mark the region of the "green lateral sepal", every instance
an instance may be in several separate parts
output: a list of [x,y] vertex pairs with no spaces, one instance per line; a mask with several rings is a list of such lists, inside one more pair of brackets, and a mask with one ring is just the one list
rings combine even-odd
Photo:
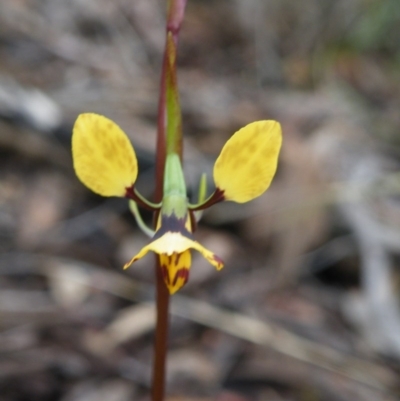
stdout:
[[196,211],[203,210],[215,204],[225,200],[224,193],[224,192],[217,188],[212,195],[211,195],[205,200],[196,204],[192,204],[190,203],[188,204],[188,208],[193,211]]
[[155,203],[151,202],[144,197],[144,196],[139,193],[135,186],[131,186],[133,187],[126,188],[125,197],[133,201],[138,204],[138,205],[151,211],[157,211],[161,209],[162,203]]
[[149,237],[151,238],[155,235],[155,231],[148,227],[144,221],[143,220],[138,207],[136,203],[132,200],[129,201],[129,206],[130,210],[135,218],[139,228]]

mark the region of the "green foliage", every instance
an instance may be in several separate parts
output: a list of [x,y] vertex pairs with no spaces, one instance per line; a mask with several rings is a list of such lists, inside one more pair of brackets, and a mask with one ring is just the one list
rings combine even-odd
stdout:
[[400,52],[400,4],[399,0],[371,0],[365,5],[365,9],[355,23],[355,27],[351,32],[349,39],[350,44],[357,50],[362,51],[381,51],[393,53],[394,55],[398,56]]

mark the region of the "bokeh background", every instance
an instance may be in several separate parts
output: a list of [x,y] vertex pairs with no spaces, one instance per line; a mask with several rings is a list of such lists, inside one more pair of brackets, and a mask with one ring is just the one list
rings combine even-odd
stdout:
[[[247,205],[219,204],[205,214],[196,237],[226,261],[220,274],[195,254],[189,284],[173,299],[168,362],[168,401],[381,401],[394,401],[400,399],[400,199],[400,1],[392,0],[189,0],[179,46],[179,78],[185,133],[185,169],[190,195],[194,197],[201,172],[211,175],[213,163],[225,141],[241,126],[258,119],[275,119],[283,123],[284,143],[276,178],[267,193]],[[151,370],[154,318],[153,259],[149,256],[123,273],[121,266],[146,243],[123,199],[103,199],[89,192],[73,175],[70,146],[72,124],[80,112],[102,113],[117,122],[132,139],[140,161],[139,190],[150,197],[153,190],[155,136],[159,77],[164,40],[165,0],[0,0],[0,400],[5,401],[107,401],[148,400]]]

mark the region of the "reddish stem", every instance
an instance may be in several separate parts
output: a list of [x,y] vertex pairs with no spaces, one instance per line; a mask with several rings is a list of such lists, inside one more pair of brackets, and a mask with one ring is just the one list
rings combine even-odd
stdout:
[[[158,255],[156,255],[155,264],[156,290],[156,300],[157,316],[155,336],[152,387],[152,401],[163,401],[165,390],[165,376],[168,334],[169,300],[170,296],[162,276]],[[163,194],[163,181],[166,152],[165,128],[166,118],[166,103],[165,98],[166,90],[166,81],[167,55],[165,51],[161,77],[158,116],[158,128],[156,152],[156,175],[155,202],[161,202]],[[156,227],[158,213],[154,213],[154,227]]]
[[164,401],[166,361],[168,339],[169,305],[169,300],[170,296],[167,288],[164,282],[161,269],[159,265],[159,259],[156,254],[155,272],[156,276],[156,288],[157,292],[156,296],[157,316],[157,320],[155,336],[155,352],[153,366],[153,372],[152,401]]
[[[156,296],[157,318],[155,335],[153,372],[152,385],[152,401],[163,401],[165,390],[165,377],[168,336],[169,304],[170,295],[163,279],[158,256],[156,256],[155,270],[157,295]],[[164,170],[166,155],[166,78],[168,65],[167,42],[164,55],[162,68],[158,109],[158,123],[156,153],[156,177],[155,202],[161,202],[163,195],[163,186]],[[168,32],[172,32],[175,43],[177,43],[178,33],[180,29],[186,4],[186,0],[168,0],[167,30],[167,38]],[[156,226],[158,213],[154,213],[154,226]]]

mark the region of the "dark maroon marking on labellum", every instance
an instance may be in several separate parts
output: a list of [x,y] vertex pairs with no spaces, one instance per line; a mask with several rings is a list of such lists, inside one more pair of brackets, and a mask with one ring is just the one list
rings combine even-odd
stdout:
[[172,285],[176,285],[177,281],[179,278],[183,278],[184,279],[184,283],[187,283],[189,276],[189,269],[185,268],[180,268],[175,275]]
[[217,256],[218,255],[213,254],[212,259],[219,263],[224,264],[223,260]]
[[169,284],[170,284],[170,278],[168,273],[168,269],[167,266],[163,265],[159,266],[161,267],[163,277],[165,281]]

